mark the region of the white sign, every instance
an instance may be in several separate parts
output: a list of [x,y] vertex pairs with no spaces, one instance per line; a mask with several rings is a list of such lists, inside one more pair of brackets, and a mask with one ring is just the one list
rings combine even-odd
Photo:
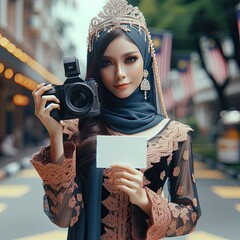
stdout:
[[97,168],[108,168],[112,165],[118,163],[125,164],[134,168],[147,168],[147,138],[140,136],[106,136],[98,135],[97,138],[97,153],[96,160]]
[[223,138],[219,138],[218,141],[218,149],[217,151],[218,155],[218,159],[220,162],[229,163],[239,163],[240,159],[240,150],[239,145],[240,147],[239,140],[237,139],[231,139]]

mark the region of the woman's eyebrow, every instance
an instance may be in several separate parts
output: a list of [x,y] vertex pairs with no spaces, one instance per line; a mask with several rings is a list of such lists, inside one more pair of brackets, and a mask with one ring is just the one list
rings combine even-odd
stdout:
[[[124,57],[134,54],[139,53],[139,51],[131,51],[129,52],[128,52],[122,55]],[[109,59],[113,58],[113,56],[103,55],[103,58]]]

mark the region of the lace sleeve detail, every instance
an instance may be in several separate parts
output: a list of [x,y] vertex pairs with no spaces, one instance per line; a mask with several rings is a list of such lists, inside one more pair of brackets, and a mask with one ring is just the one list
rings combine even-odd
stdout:
[[80,210],[83,208],[82,193],[81,185],[80,181],[76,177],[76,167],[75,146],[70,142],[64,142],[64,155],[61,161],[58,161],[58,164],[50,163],[48,159],[50,155],[49,153],[50,149],[49,147],[44,149],[43,148],[39,155],[35,155],[31,161],[36,170],[43,181],[44,188],[45,192],[44,203],[44,208],[45,212],[51,220],[58,226],[63,227],[73,226],[78,219],[80,214]]
[[78,124],[79,120],[77,119],[72,119],[70,120],[62,120],[61,123],[63,127],[63,133],[67,135],[68,135],[68,139],[72,139],[71,138],[73,135],[74,134],[79,130],[78,128]]
[[180,236],[189,233],[194,230],[199,216],[197,212],[194,211],[191,205],[186,205],[188,206],[177,204],[172,202],[168,202],[167,198],[162,197],[158,194],[147,188],[146,189],[147,193],[150,200],[152,204],[151,219],[151,224],[147,232],[147,240],[156,239],[161,239],[167,237]]
[[75,166],[73,166],[73,164],[72,159],[65,159],[62,164],[55,164],[51,163],[45,164],[45,165],[40,162],[32,162],[36,170],[43,181],[45,185],[50,185],[53,189],[58,191],[61,187],[65,187],[66,188],[70,186],[72,181],[73,178],[74,180],[75,174]]
[[188,134],[185,141],[179,143],[178,149],[173,154],[173,158],[171,162],[171,169],[169,177],[169,189],[171,200],[169,201],[158,193],[157,193],[146,187],[147,194],[152,205],[151,220],[152,225],[149,228],[147,232],[147,239],[160,239],[166,237],[178,236],[187,234],[194,230],[201,213],[195,180],[193,166],[193,161],[191,145],[191,139]]

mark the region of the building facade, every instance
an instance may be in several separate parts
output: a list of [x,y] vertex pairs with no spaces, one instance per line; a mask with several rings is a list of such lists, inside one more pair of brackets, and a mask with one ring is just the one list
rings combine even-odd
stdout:
[[[56,3],[54,0],[1,0],[0,3],[0,117],[0,141],[3,141],[6,137],[10,135],[14,136],[16,148],[21,148],[30,143],[37,143],[42,137],[44,133],[42,125],[34,115],[34,105],[31,92],[38,84],[43,82],[55,84],[62,84],[64,75],[63,64],[63,56],[67,46],[72,43],[66,44],[67,38],[64,45],[64,37],[56,26],[57,21],[54,17],[54,7]],[[67,6],[74,3],[74,1],[60,1]]]

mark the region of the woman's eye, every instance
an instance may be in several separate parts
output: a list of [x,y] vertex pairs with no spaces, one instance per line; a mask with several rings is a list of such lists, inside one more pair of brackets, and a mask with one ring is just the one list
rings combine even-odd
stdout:
[[104,59],[101,61],[101,67],[105,67],[111,65],[112,64],[110,60]]
[[138,58],[135,56],[130,56],[132,57],[128,57],[126,60],[127,63],[131,63],[135,62]]

